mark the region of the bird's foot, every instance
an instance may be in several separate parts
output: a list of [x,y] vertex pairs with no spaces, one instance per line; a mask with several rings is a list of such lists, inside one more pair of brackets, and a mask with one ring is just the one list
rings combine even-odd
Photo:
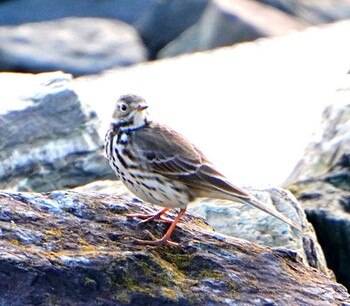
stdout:
[[[170,237],[178,222],[184,213],[185,213],[186,209],[181,209],[179,213],[172,223],[164,236],[160,239],[155,239],[153,235],[152,234],[148,232],[151,237],[152,240],[144,240],[134,239],[135,242],[139,244],[145,245],[166,246],[172,246],[177,247],[175,246],[180,246],[180,244],[172,241],[170,241]],[[159,212],[155,215],[148,219],[146,219],[146,221],[150,219],[156,219],[158,218],[168,210],[168,208],[164,208],[163,210]]]

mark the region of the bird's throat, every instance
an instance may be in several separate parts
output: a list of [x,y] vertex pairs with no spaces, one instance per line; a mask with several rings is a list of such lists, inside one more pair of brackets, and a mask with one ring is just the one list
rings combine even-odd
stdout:
[[129,132],[138,130],[150,124],[150,122],[147,118],[143,118],[143,120],[135,123],[134,118],[133,118],[127,121],[112,122],[111,126],[114,132],[114,133],[123,132]]

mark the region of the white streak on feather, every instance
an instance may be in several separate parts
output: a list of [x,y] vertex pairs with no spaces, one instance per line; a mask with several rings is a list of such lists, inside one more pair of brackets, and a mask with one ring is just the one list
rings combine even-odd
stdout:
[[127,143],[128,139],[128,135],[126,133],[122,133],[121,137],[120,138],[122,143],[125,143],[123,144]]

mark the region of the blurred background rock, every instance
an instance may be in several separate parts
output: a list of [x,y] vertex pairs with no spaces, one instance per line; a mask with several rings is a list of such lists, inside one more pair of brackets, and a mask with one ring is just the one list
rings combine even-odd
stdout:
[[301,30],[311,25],[318,25],[348,18],[350,14],[350,2],[345,0],[302,1],[298,0],[283,1],[225,0],[195,0],[175,1],[137,0],[133,1],[123,0],[82,0],[74,3],[68,0],[47,0],[44,5],[41,0],[9,0],[0,2],[0,69],[8,71],[40,71],[61,70],[77,75],[97,73],[106,69],[133,64],[158,57],[172,56],[187,52],[210,49],[239,42],[252,40],[262,37],[284,34],[293,30]]

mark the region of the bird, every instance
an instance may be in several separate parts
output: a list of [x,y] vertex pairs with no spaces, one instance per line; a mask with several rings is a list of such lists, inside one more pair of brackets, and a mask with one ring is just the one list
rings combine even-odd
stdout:
[[[148,105],[142,97],[134,94],[121,95],[117,102],[112,117],[112,121],[105,137],[105,152],[111,167],[117,176],[136,197],[146,202],[163,207],[160,211],[153,215],[132,214],[127,216],[143,219],[147,221],[158,220],[172,223],[161,239],[145,240],[133,239],[140,244],[162,246],[180,246],[177,242],[170,240],[171,235],[177,224],[186,211],[187,206],[199,198],[210,198],[228,200],[233,202],[249,204],[275,217],[297,229],[301,229],[299,225],[279,212],[265,205],[242,188],[234,185],[223,175],[215,167],[198,148],[182,135],[166,125],[152,121],[148,111]],[[170,209],[180,209],[178,214],[173,221],[162,216]]]

